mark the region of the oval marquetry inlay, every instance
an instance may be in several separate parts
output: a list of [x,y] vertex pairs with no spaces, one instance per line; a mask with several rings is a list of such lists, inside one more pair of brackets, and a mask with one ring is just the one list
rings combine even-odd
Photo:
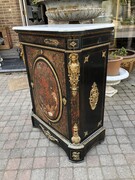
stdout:
[[34,94],[36,101],[36,109],[39,114],[41,113],[46,118],[50,121],[53,122],[58,122],[61,116],[62,112],[62,95],[59,81],[56,73],[53,67],[50,62],[46,59],[42,57],[38,57],[40,58],[37,58],[34,64],[33,70],[34,74]]

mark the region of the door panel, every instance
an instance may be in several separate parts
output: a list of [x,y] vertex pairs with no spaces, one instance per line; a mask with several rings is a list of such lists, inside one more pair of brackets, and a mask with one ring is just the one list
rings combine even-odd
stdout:
[[66,88],[65,67],[64,54],[65,53],[48,50],[42,50],[36,47],[34,47],[26,46],[25,48],[28,66],[28,69],[30,77],[29,78],[30,84],[32,91],[33,104],[35,111],[34,113],[49,125],[59,132],[63,135],[67,137],[69,136],[68,129],[68,120],[67,107],[65,103],[63,102],[65,102],[67,95]]

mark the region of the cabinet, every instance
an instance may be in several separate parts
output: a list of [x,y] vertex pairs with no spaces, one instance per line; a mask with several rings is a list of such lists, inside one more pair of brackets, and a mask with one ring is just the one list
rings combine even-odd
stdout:
[[79,161],[83,160],[85,155],[91,146],[103,140],[105,136],[105,128],[103,127],[104,105],[105,97],[106,75],[108,49],[113,27],[111,24],[89,25],[70,25],[50,25],[27,27],[15,27],[14,29],[19,35],[20,42],[23,46],[24,56],[26,64],[33,108],[32,111],[32,122],[34,127],[39,127],[49,139],[62,147],[66,152],[70,160],[75,161]]

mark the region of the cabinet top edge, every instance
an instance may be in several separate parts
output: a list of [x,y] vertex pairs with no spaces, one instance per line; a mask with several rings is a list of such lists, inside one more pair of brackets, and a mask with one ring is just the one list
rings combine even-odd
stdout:
[[13,27],[13,30],[18,31],[34,31],[38,32],[36,31],[45,32],[70,32],[68,33],[73,32],[77,32],[88,31],[104,29],[112,28],[115,26],[112,24],[53,24],[49,25],[40,25],[24,26],[19,26]]

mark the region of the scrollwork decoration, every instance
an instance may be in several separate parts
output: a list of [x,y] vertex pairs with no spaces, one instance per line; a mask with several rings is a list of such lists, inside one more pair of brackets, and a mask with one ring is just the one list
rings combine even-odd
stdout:
[[92,86],[92,89],[90,91],[89,103],[92,110],[95,110],[96,107],[99,99],[99,91],[96,83],[94,82]]
[[80,152],[72,152],[72,159],[76,161],[80,160]]
[[59,41],[56,39],[51,39],[47,38],[49,39],[44,39],[44,43],[47,45],[58,46],[59,45]]
[[48,139],[54,142],[58,142],[57,143],[59,142],[58,139],[57,139],[51,135],[51,133],[47,130],[45,130],[43,126],[41,124],[39,125],[41,129],[45,135]]

